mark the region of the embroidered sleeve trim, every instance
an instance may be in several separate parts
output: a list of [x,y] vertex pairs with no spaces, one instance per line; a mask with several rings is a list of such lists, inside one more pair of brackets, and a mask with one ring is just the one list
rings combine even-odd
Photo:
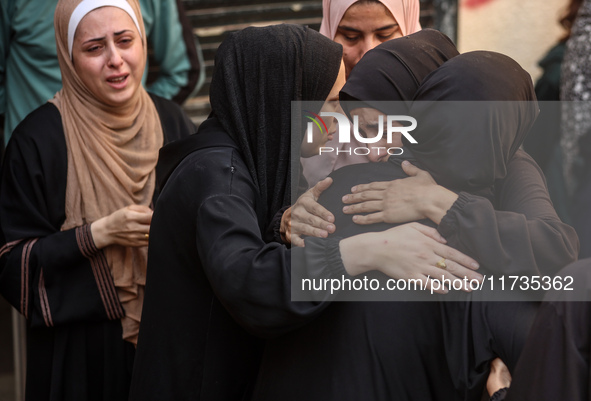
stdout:
[[30,256],[32,251],[33,245],[37,242],[38,238],[33,238],[35,239],[28,240],[23,247],[22,251],[21,262],[21,299],[20,312],[28,319],[29,301],[29,282],[30,268],[29,264],[30,260]]
[[39,295],[42,313],[46,326],[53,327],[53,322],[49,305],[49,302],[44,280],[42,268],[40,272],[39,283]]

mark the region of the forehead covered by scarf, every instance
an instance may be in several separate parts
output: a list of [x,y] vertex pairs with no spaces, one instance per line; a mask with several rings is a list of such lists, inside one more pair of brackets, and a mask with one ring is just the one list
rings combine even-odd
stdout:
[[[425,29],[411,35],[388,41],[367,52],[354,68],[340,94],[341,101],[349,101],[356,100],[370,106],[375,102],[411,100],[425,77],[448,60],[459,54],[453,42],[445,35],[438,31],[431,29]],[[348,114],[354,105],[344,103],[343,108]],[[396,114],[391,110],[380,110],[387,114]],[[384,104],[374,104],[375,108],[381,109]]]
[[418,144],[410,144],[403,138],[404,143],[425,168],[430,171],[438,183],[451,189],[471,191],[493,186],[495,180],[503,178],[506,174],[508,163],[518,149],[539,113],[531,77],[517,62],[502,54],[484,51],[477,51],[463,54],[452,59],[427,77],[417,92],[410,114],[417,119],[418,127],[412,134]]
[[[419,21],[420,13],[420,4],[419,0],[380,0],[380,2],[388,9],[399,25],[403,36],[418,32],[421,28]],[[347,10],[355,3],[360,0],[323,0],[323,16],[320,29],[320,33],[331,39],[335,38],[338,26]]]
[[240,147],[243,157],[258,188],[265,212],[273,214],[290,201],[290,154],[292,144],[299,149],[302,137],[291,139],[291,102],[301,100],[325,100],[337,78],[342,56],[342,47],[309,28],[293,25],[284,24],[260,28],[248,28],[229,36],[217,50],[210,91],[210,99],[213,112],[228,133]]
[[135,13],[127,1],[123,0],[83,0],[75,8],[70,18],[68,26],[68,50],[71,59],[72,57],[72,48],[76,30],[82,18],[90,12],[98,8],[109,6],[120,8],[126,12],[132,19],[140,35],[142,35],[142,31]]

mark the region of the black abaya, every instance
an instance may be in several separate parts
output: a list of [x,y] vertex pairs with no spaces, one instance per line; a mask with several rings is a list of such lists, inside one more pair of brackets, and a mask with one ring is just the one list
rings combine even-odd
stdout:
[[[503,303],[467,302],[471,295],[457,294],[464,302],[435,302],[446,296],[434,297],[433,302],[399,302],[333,303],[312,323],[279,339],[268,342],[255,395],[256,400],[340,399],[405,400],[464,400],[479,399],[488,373],[490,359],[499,354],[513,368],[538,305],[530,303]],[[417,159],[446,142],[465,141],[461,144],[474,152],[470,162],[455,156],[453,151],[429,154],[430,170],[436,178],[447,182],[460,196],[437,227],[451,245],[472,256],[482,264],[481,273],[551,274],[576,257],[577,241],[572,228],[562,223],[553,210],[541,173],[531,158],[517,149],[536,114],[535,103],[524,103],[512,108],[500,110],[500,124],[489,125],[491,109],[482,108],[476,117],[468,107],[465,112],[477,119],[464,127],[437,114],[427,115],[433,120],[417,119],[429,131],[417,132],[417,139],[422,146],[410,148]],[[438,70],[423,83],[424,100],[495,100],[499,93],[515,100],[532,100],[526,73],[503,55],[476,54],[455,57]],[[329,207],[341,204],[340,200],[355,184],[372,181],[385,181],[405,176],[400,167],[401,160],[410,156],[408,151],[403,157],[383,163],[348,166],[332,173],[334,181],[318,200]],[[362,232],[382,230],[392,225],[362,226],[353,224],[350,215],[344,215],[339,208],[335,212],[337,232],[333,236],[349,236]],[[474,67],[473,62],[497,66],[497,73]],[[476,85],[481,80],[496,87],[489,93]],[[348,82],[345,89],[350,97],[367,102],[355,96]],[[442,85],[446,91],[443,99],[434,99]]]
[[[291,253],[305,253],[316,259],[331,261],[302,267],[311,277],[346,274],[341,260],[337,241],[319,240],[305,249],[291,250],[277,243],[265,244],[262,234],[277,211],[290,203],[290,165],[292,144],[300,146],[302,138],[291,138],[291,100],[325,100],[336,79],[341,61],[342,51],[340,46],[308,28],[290,25],[250,28],[231,35],[218,49],[211,89],[213,116],[202,124],[197,135],[212,138],[199,144],[191,139],[192,152],[171,152],[173,170],[164,186],[155,211],[151,227],[146,293],[131,389],[130,400],[248,400],[257,374],[263,344],[259,337],[272,337],[297,328],[311,320],[327,306],[326,302],[291,303]],[[228,142],[221,144],[219,136],[227,136]]]
[[[27,318],[27,376],[26,399],[37,401],[127,400],[134,355],[134,346],[123,340],[120,319],[123,315],[110,272],[102,252],[94,247],[88,225],[60,232],[65,216],[65,201],[67,162],[67,153],[60,113],[53,104],[45,104],[28,116],[15,130],[6,152],[2,173],[0,192],[0,210],[2,246],[0,264],[0,293]],[[195,128],[178,106],[167,100],[151,96],[161,119],[165,143],[193,133]]]
[[569,277],[573,279],[572,292],[556,288],[547,293],[538,311],[517,366],[513,372],[511,385],[507,392],[506,400],[535,401],[565,400],[574,401],[589,401],[591,378],[591,299],[591,259],[587,258],[572,264],[561,270],[557,276],[562,277]]

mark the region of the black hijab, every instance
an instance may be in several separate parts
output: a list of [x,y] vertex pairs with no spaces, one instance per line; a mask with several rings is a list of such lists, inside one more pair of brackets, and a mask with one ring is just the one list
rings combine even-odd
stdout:
[[[425,29],[410,35],[388,41],[367,52],[354,68],[340,94],[341,105],[350,118],[350,110],[359,107],[374,107],[387,114],[397,114],[402,110],[382,109],[385,105],[402,106],[404,110],[403,114],[407,113],[407,107],[399,101],[411,101],[424,78],[448,60],[459,54],[453,42],[441,32],[431,29]],[[390,157],[391,166],[387,166],[383,163],[366,163],[342,167],[332,173],[333,183],[319,198],[319,202],[334,214],[337,229],[334,236],[348,236],[367,231],[364,227],[353,223],[351,215],[345,215],[342,211],[342,196],[349,193],[353,185],[375,181],[384,181],[406,177],[400,166],[403,159],[408,159],[411,152],[405,152],[402,157]],[[377,231],[392,227],[385,223],[380,226],[371,226]]]
[[[215,59],[215,65],[210,88],[210,97],[213,113],[223,128],[237,144],[259,192],[260,197],[257,211],[263,227],[267,225],[278,210],[290,203],[291,182],[290,159],[291,146],[299,149],[303,137],[303,129],[298,129],[302,134],[299,138],[291,138],[291,102],[302,100],[325,100],[334,84],[339,71],[342,55],[342,47],[315,31],[306,27],[284,24],[260,28],[248,28],[230,35],[218,48]],[[301,124],[296,122],[296,131]]]
[[492,190],[495,180],[505,177],[508,163],[522,143],[539,112],[531,77],[519,64],[507,56],[497,53],[485,51],[475,51],[460,55],[447,62],[427,77],[417,91],[410,114],[417,119],[418,127],[411,133],[418,143],[412,145],[403,137],[403,144],[411,150],[413,155],[433,176],[437,183],[453,190],[475,193],[484,189]]
[[[393,101],[410,101],[423,80],[426,76],[445,62],[459,54],[454,44],[447,36],[440,32],[432,29],[424,29],[410,35],[388,41],[367,52],[353,69],[345,85],[340,93],[340,101],[347,101],[358,100],[370,105],[374,102]],[[352,108],[345,102],[342,107],[348,115]],[[375,108],[379,109],[384,105],[374,104]],[[389,110],[381,110],[387,114],[394,114]]]

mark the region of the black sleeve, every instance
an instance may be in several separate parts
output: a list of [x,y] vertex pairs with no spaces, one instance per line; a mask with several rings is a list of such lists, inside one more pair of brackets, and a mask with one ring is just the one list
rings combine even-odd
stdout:
[[578,238],[573,228],[562,222],[557,215],[550,200],[542,173],[534,161],[525,152],[519,151],[509,164],[507,175],[496,187],[499,210],[495,210],[491,202],[484,198],[460,192],[459,198],[443,218],[439,226],[439,231],[448,241],[448,245],[455,247],[473,257],[490,272],[505,274],[522,275],[554,274],[563,267],[577,259],[579,247]]
[[[301,302],[292,302],[292,274],[296,283],[298,277],[321,278],[348,276],[341,261],[338,240],[308,241],[305,248],[289,249],[276,242],[264,243],[255,211],[256,194],[246,167],[235,158],[230,169],[226,169],[225,177],[214,177],[215,181],[230,183],[224,188],[218,184],[215,193],[202,193],[194,223],[196,227],[196,241],[203,268],[215,294],[234,319],[254,334],[265,337],[278,335],[301,326],[319,314],[336,294],[318,293],[315,301]],[[196,174],[212,174],[202,167],[194,170]],[[184,181],[197,182],[206,181],[184,176]]]
[[113,319],[121,317],[123,312],[118,300],[106,261],[102,252],[95,247],[88,225],[64,231],[59,230],[65,218],[64,206],[67,164],[65,145],[59,112],[51,105],[46,105],[23,122],[15,131],[7,150],[0,181],[0,220],[1,224],[0,243],[0,292],[16,308],[27,317],[32,326],[52,326],[75,321]]
[[264,238],[265,242],[272,242],[272,241],[284,244],[289,247],[292,244],[285,244],[281,236],[280,229],[282,217],[286,210],[292,206],[286,206],[282,208],[274,215],[272,220],[264,234]]
[[505,387],[498,390],[491,396],[490,401],[501,401],[505,400],[507,392],[509,388]]

